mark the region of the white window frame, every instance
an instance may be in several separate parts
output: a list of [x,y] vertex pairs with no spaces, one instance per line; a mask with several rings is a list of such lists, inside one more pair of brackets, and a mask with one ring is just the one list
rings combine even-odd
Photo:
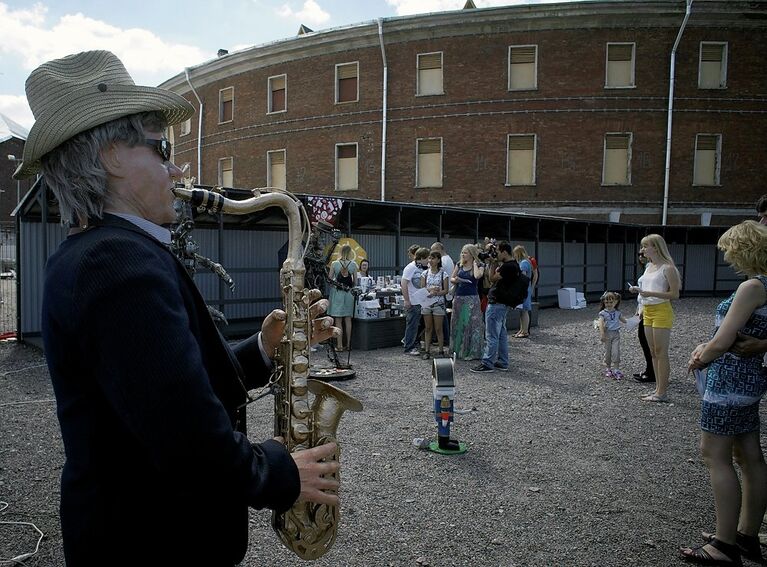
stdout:
[[234,185],[234,161],[233,156],[226,156],[228,157],[218,158],[218,174],[217,176],[218,186],[225,187],[223,184],[223,170],[222,166],[223,162],[227,160],[231,160],[232,168],[231,166],[232,176],[232,185]]
[[[268,77],[267,82],[267,91],[268,89],[267,97],[268,105],[267,110],[267,114],[275,114],[287,112],[288,104],[288,87],[287,74],[281,74]],[[280,110],[273,110],[273,98],[272,81],[281,77],[284,78],[285,92],[284,109]]]
[[[218,111],[218,124],[223,124],[228,123],[233,121],[234,114],[235,108],[234,109],[235,103],[234,87],[230,86],[219,90]],[[228,120],[222,120],[223,109],[222,106],[223,100],[222,96],[223,92],[231,89],[232,95],[231,99],[232,107],[232,118]]]
[[[633,132],[606,132],[603,136],[603,164],[601,180],[601,186],[606,187],[626,187],[632,185],[632,171],[633,149]],[[627,179],[626,183],[612,183],[608,184],[605,182],[606,164],[607,166],[606,153],[607,149],[606,144],[608,136],[627,136],[629,137],[627,152]]]
[[[722,137],[722,133],[696,133],[694,149],[693,169],[692,186],[695,187],[721,187],[721,159]],[[714,184],[695,184],[695,172],[697,168],[698,153],[697,155],[699,138],[700,136],[716,137],[716,152],[715,156],[716,162]]]
[[[504,185],[507,187],[518,187],[535,186],[537,183],[537,134],[533,133],[518,133],[514,134],[509,134],[506,136],[507,140],[506,153],[506,168],[505,181]],[[509,162],[510,142],[512,137],[528,137],[532,136],[534,142],[533,147],[532,184],[513,184],[509,182],[509,177],[510,173],[509,168]]]
[[179,130],[179,137],[189,135],[191,132],[191,118],[188,118],[188,119],[180,123]]
[[[352,191],[359,190],[359,170],[360,166],[359,149],[359,144],[356,142],[344,142],[340,143],[336,143],[334,149],[335,182],[335,191]],[[357,162],[356,175],[356,187],[353,189],[343,189],[339,188],[339,165],[338,148],[341,146],[351,146],[355,146],[355,153]]]
[[[636,84],[635,70],[636,62],[636,42],[607,42],[605,49],[605,82],[604,89],[636,89]],[[609,54],[609,47],[612,45],[632,45],[631,68],[631,74],[630,85],[612,86],[607,84],[608,82]]]
[[[701,41],[699,46],[698,77],[698,89],[709,90],[722,90],[727,89],[728,70],[729,48],[728,42],[706,41]],[[722,63],[720,73],[720,86],[716,87],[705,87],[701,86],[701,79],[702,57],[704,44],[707,45],[719,45],[723,46]]]
[[[334,85],[335,95],[335,104],[347,104],[359,102],[360,82],[360,68],[359,61],[349,61],[351,62],[340,63],[335,65],[335,81]],[[356,65],[357,72],[356,76],[357,82],[356,97],[354,100],[346,101],[339,101],[339,67],[347,66],[352,64]]]
[[[423,138],[417,138],[415,148],[415,182],[414,187],[417,189],[438,189],[444,187],[444,144],[443,137],[427,137]],[[431,141],[434,140],[439,140],[440,144],[440,185],[418,185],[419,175],[419,146],[421,141]]]
[[[435,96],[444,95],[444,51],[433,51],[435,52],[418,53],[416,57],[416,97]],[[435,55],[440,54],[440,67],[442,82],[441,80],[442,86],[441,92],[424,94],[420,93],[420,60],[421,56]]]
[[[518,45],[509,45],[507,52],[507,63],[506,67],[507,79],[507,91],[524,91],[537,90],[538,88],[537,74],[538,62],[538,44],[520,44]],[[511,67],[512,63],[511,58],[512,49],[517,48],[525,48],[528,47],[535,47],[534,74],[534,85],[530,87],[518,88],[512,88],[511,81],[512,76]]]
[[286,175],[286,189],[287,187],[287,153],[285,148],[280,149],[267,151],[267,187],[273,187],[272,172],[272,164],[271,155],[281,153],[284,155],[284,163]]

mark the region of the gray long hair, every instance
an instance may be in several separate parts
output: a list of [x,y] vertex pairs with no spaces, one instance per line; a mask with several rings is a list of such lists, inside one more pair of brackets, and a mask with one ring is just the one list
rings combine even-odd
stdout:
[[146,130],[163,131],[167,125],[165,117],[161,112],[147,112],[127,116],[108,122],[76,135],[43,156],[41,160],[41,171],[45,178],[46,183],[52,190],[59,204],[62,224],[78,223],[78,218],[102,218],[105,206],[109,204],[110,200],[107,183],[107,174],[101,162],[100,152],[113,142],[121,142],[132,147],[144,142]]

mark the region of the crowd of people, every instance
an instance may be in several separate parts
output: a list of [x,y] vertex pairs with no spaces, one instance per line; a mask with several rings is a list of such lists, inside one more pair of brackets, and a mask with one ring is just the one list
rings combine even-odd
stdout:
[[[183,174],[171,161],[171,146],[163,130],[188,119],[195,110],[185,98],[160,88],[137,86],[118,58],[106,51],[90,51],[43,63],[27,79],[27,97],[36,121],[30,131],[15,178],[43,174],[71,231],[47,263],[42,312],[43,339],[67,459],[61,475],[61,526],[66,562],[70,567],[93,564],[94,558],[108,558],[113,566],[145,563],[238,565],[248,546],[248,507],[286,511],[298,500],[338,506],[334,443],[290,453],[280,437],[253,444],[246,435],[243,408],[250,389],[268,383],[275,351],[283,336],[286,314],[276,309],[265,319],[261,331],[232,348],[219,333],[194,282],[168,246],[171,234],[165,226],[175,220],[173,185]],[[746,221],[728,230],[717,243],[726,261],[747,278],[717,309],[715,330],[710,340],[693,348],[687,367],[697,375],[701,394],[701,451],[710,475],[716,510],[716,531],[703,534],[703,544],[680,549],[685,560],[706,565],[741,565],[741,556],[761,560],[758,532],[767,504],[767,470],[759,439],[759,402],[767,389],[767,195],[757,205],[761,223]],[[432,357],[431,335],[437,339],[436,356],[448,351],[460,359],[479,361],[475,373],[509,369],[507,310],[521,305],[519,339],[528,337],[532,289],[537,281],[537,266],[523,247],[489,240],[482,244],[465,244],[455,266],[440,243],[410,247],[411,260],[401,275],[406,312],[405,354]],[[643,238],[644,275],[628,290],[636,295],[649,365],[636,379],[657,384],[642,400],[659,403],[668,402],[669,348],[674,317],[671,302],[679,296],[680,275],[661,235]],[[314,341],[338,338],[341,349],[350,348],[352,313],[345,295],[368,266],[357,266],[345,247],[329,272],[335,283],[329,318],[322,315],[330,303],[311,291],[310,316]],[[604,295],[599,330],[605,341],[605,364],[614,378],[620,370],[614,335],[622,318],[615,295]],[[419,348],[419,322],[424,321],[424,351]]]
[[[498,242],[488,237],[483,244],[468,243],[462,247],[458,261],[454,263],[441,242],[434,242],[429,249],[414,243],[408,250],[410,261],[403,270],[401,283],[405,312],[405,335],[403,339],[404,354],[428,359],[434,356],[454,356],[459,360],[483,362],[474,371],[506,370],[508,366],[507,346],[501,345],[506,339],[506,316],[509,308],[518,307],[522,312],[519,332],[514,337],[528,338],[533,287],[537,281],[537,272],[523,246],[512,247],[505,241]],[[513,304],[503,303],[496,291],[517,280],[521,273],[527,283],[518,302]],[[432,351],[432,339],[436,339],[436,351]],[[501,353],[501,360],[488,360]]]

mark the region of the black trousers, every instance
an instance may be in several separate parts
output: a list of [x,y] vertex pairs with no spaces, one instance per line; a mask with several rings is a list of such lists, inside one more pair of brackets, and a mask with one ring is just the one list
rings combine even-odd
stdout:
[[638,331],[639,340],[645,358],[646,368],[644,372],[643,372],[646,376],[654,378],[654,368],[652,362],[652,357],[650,348],[647,340],[643,323],[643,317],[640,316]]

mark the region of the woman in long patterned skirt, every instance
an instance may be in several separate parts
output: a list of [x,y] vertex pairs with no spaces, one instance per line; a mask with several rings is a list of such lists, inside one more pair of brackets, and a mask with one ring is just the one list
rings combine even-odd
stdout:
[[455,287],[451,324],[451,332],[450,347],[452,352],[456,354],[458,359],[467,360],[476,360],[481,358],[483,350],[484,327],[477,284],[484,274],[484,268],[478,257],[478,248],[472,244],[467,244],[462,249],[459,262],[455,267],[450,281]]

